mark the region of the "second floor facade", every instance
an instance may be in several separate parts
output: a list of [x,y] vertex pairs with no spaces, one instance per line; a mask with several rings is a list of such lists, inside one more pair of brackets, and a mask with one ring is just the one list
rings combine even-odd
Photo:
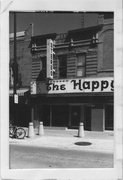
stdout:
[[[47,62],[46,64],[47,56],[47,39],[51,39],[54,43],[53,51],[55,52],[53,59],[53,67],[54,71],[53,76],[53,80],[59,81],[73,79],[101,78],[112,77],[113,79],[114,71],[114,27],[113,18],[103,21],[101,21],[98,25],[79,29],[71,30],[66,33],[56,34],[56,33],[40,35],[41,36],[34,36],[30,39],[26,38],[24,33],[17,37],[17,52],[18,72],[19,88],[24,87],[29,87],[31,82],[36,82],[36,83],[40,82],[47,83],[46,70],[47,72]],[[10,38],[10,66],[12,65],[13,59],[13,38]],[[10,84],[12,88],[12,72],[10,67]]]
[[53,51],[54,50],[55,54],[53,57],[53,70],[54,68],[53,79],[62,79],[80,78],[95,77],[112,77],[113,75],[114,59],[113,55],[114,51],[113,34],[113,22],[105,24],[87,28],[85,28],[69,31],[65,34],[49,34],[38,36],[32,37],[30,45],[32,56],[32,81],[46,81],[46,62],[47,54],[46,49],[47,49],[46,45],[47,39],[51,39],[55,42]]

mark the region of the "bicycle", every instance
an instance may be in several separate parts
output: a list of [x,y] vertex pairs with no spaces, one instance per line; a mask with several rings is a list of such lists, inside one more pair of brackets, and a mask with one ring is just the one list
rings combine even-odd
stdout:
[[24,139],[24,138],[26,135],[26,131],[21,127],[14,126],[10,126],[9,129],[9,137],[11,138]]

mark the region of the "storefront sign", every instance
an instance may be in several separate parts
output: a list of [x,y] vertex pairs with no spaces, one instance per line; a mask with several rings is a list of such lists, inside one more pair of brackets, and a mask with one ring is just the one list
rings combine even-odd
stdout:
[[18,95],[16,94],[14,94],[14,103],[17,104],[18,104]]
[[49,39],[47,39],[47,69],[46,67],[47,71],[46,69],[47,78],[53,79],[53,53],[54,55],[53,48],[53,40]]
[[29,86],[31,86],[30,89],[31,94],[37,94],[37,90],[36,92],[37,86],[35,81],[34,81],[30,83],[32,84]]
[[109,77],[105,77],[107,78],[96,78],[92,79],[92,78],[79,79],[75,79],[59,80],[51,80],[50,79],[49,84],[41,83],[41,82],[37,84],[37,94],[43,94],[47,93],[50,94],[67,93],[81,93],[100,92],[113,92],[114,90],[114,82],[113,78]]
[[[30,90],[28,88],[24,88],[22,89],[17,89],[16,92],[18,96],[24,96],[24,92],[25,93]],[[13,89],[10,89],[9,92],[9,96],[13,96]],[[32,86],[31,85],[31,87],[32,87]],[[33,87],[33,89],[34,89],[34,88]]]

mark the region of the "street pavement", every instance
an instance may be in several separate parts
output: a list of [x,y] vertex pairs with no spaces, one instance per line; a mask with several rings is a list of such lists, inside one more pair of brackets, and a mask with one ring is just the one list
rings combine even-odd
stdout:
[[38,129],[35,129],[35,136],[31,138],[28,137],[28,129],[26,129],[27,133],[27,136],[23,139],[14,139],[10,138],[9,141],[10,144],[14,144],[18,145],[29,146],[52,148],[62,149],[69,150],[69,149],[73,150],[77,150],[81,151],[81,150],[97,152],[109,153],[113,154],[114,150],[114,138],[113,131],[97,132],[88,131],[84,131],[84,137],[80,138],[79,136],[78,138],[78,130],[72,129],[50,129],[44,128],[44,135],[42,136],[38,135]]
[[18,169],[37,168],[112,168],[113,166],[113,154],[109,153],[97,152],[88,151],[80,150],[66,149],[52,148],[48,147],[34,146],[30,146],[11,144],[10,147],[10,168],[14,169]]

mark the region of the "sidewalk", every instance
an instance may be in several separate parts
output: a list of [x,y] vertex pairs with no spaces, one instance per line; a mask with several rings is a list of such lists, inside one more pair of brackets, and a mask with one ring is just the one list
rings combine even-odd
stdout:
[[82,138],[77,137],[78,133],[78,130],[60,130],[44,129],[44,135],[42,136],[37,135],[37,129],[35,129],[35,136],[32,138],[30,138],[26,137],[26,138],[21,140],[17,139],[11,139],[9,140],[10,144],[14,144],[30,146],[45,147],[62,149],[69,150],[77,150],[81,151],[81,150],[108,153],[113,153],[114,142],[113,139],[114,139],[113,132],[111,131],[103,132],[99,132],[85,131],[85,136]]

